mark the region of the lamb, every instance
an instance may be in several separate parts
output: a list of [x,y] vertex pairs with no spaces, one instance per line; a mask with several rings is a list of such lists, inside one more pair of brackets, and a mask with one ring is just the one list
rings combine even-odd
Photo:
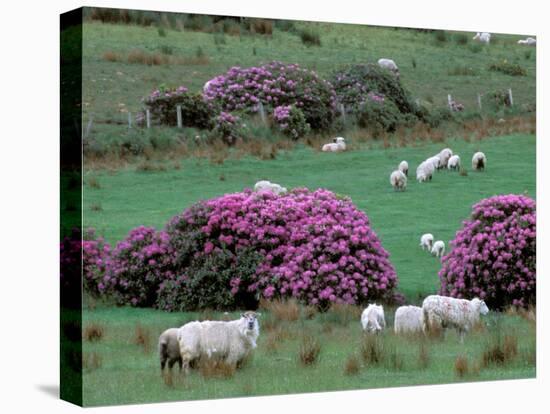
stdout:
[[529,38],[518,40],[518,42],[517,43],[521,45],[534,46],[536,46],[536,39],[531,37],[527,37]]
[[398,169],[399,170],[405,174],[408,178],[408,168],[409,170],[408,162],[404,160],[399,164]]
[[390,182],[394,189],[403,191],[406,189],[407,183],[407,177],[403,172],[399,170],[396,170],[391,173],[390,178]]
[[450,159],[453,155],[453,151],[449,148],[445,148],[436,156],[438,156],[440,161],[439,166],[439,168],[443,168],[448,166],[448,163]]
[[431,251],[431,254],[439,258],[440,258],[444,255],[445,251],[445,244],[443,241],[439,240],[434,243],[433,244]]
[[254,191],[259,192],[265,191],[269,191],[277,195],[283,195],[287,193],[287,191],[286,187],[282,187],[281,185],[275,183],[271,183],[271,182],[266,180],[262,180],[257,182],[254,187]]
[[432,179],[433,172],[435,171],[435,168],[433,164],[426,161],[424,161],[417,167],[416,174],[417,180],[420,182],[424,182]]
[[392,59],[382,58],[378,60],[378,64],[381,68],[386,69],[390,71],[399,78],[399,70],[396,64]]
[[472,160],[472,169],[475,170],[484,170],[487,162],[485,154],[482,152],[477,152],[473,155]]
[[229,365],[235,367],[247,357],[257,346],[256,342],[259,335],[259,326],[258,321],[259,313],[247,311],[239,319],[228,321],[216,321],[190,322],[179,328],[177,335],[183,367],[186,373],[188,373],[191,362],[199,358],[219,358]]
[[395,334],[403,334],[414,333],[423,331],[423,312],[421,307],[415,306],[401,306],[396,310],[394,320],[394,330]]
[[162,333],[159,338],[158,347],[160,359],[161,368],[161,372],[165,372],[164,371],[167,361],[170,372],[177,361],[180,371],[182,370],[182,361],[178,339],[177,337],[178,333],[178,328],[169,328]]
[[486,32],[481,32],[483,33],[477,32],[475,36],[474,35],[473,40],[476,40],[482,43],[489,44],[490,42],[491,34]]
[[436,295],[431,295],[424,299],[422,306],[423,318],[423,331],[426,333],[432,329],[445,328],[455,328],[460,335],[460,341],[463,342],[464,334],[471,330],[474,325],[480,320],[480,314],[485,315],[490,311],[484,301],[477,298],[471,300],[461,299]]
[[386,325],[385,322],[383,306],[374,304],[369,304],[367,308],[364,309],[361,316],[361,323],[363,330],[368,333],[377,333],[384,329]]
[[447,168],[451,170],[455,170],[460,169],[460,159],[459,155],[454,155],[450,157],[447,164]]
[[428,233],[421,235],[420,242],[420,247],[424,250],[431,252],[433,244],[434,238],[432,234]]
[[323,153],[324,152],[336,152],[345,151],[346,149],[345,139],[342,137],[338,137],[333,139],[333,143],[324,144],[322,148]]

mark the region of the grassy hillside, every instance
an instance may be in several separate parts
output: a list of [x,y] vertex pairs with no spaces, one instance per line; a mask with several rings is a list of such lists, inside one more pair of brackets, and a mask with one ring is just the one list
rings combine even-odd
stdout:
[[[421,234],[431,232],[438,239],[449,241],[470,213],[472,205],[483,198],[498,194],[527,192],[531,197],[535,197],[535,137],[531,135],[514,135],[469,142],[458,140],[446,143],[460,156],[469,171],[472,154],[478,150],[484,151],[488,158],[487,172],[477,173],[471,171],[464,177],[455,172],[444,171],[436,173],[432,183],[420,184],[415,181],[414,172],[418,163],[443,149],[442,144],[420,144],[416,146],[390,149],[370,148],[338,154],[320,153],[304,148],[284,153],[274,160],[262,161],[255,158],[229,159],[222,165],[215,165],[200,159],[186,159],[176,164],[180,169],[173,169],[172,163],[167,171],[153,172],[139,172],[133,167],[113,172],[88,172],[85,177],[84,198],[84,225],[94,227],[111,243],[119,242],[130,229],[142,224],[162,228],[169,218],[198,201],[251,187],[260,179],[268,179],[289,187],[326,188],[337,193],[350,196],[355,204],[366,212],[397,270],[401,290],[412,300],[421,295],[434,291],[438,285],[437,272],[439,268],[438,260],[421,251],[418,245]],[[402,159],[408,160],[411,170],[408,189],[402,193],[395,192],[389,184],[389,175]]]
[[[417,98],[433,100],[436,105],[445,105],[448,93],[471,109],[476,107],[477,93],[512,87],[516,104],[535,104],[535,83],[536,49],[515,44],[520,35],[494,34],[489,46],[482,46],[471,39],[472,33],[447,32],[437,40],[435,34],[411,30],[341,24],[315,23],[296,23],[297,28],[309,28],[320,34],[321,46],[305,46],[296,34],[275,29],[272,36],[252,35],[234,36],[201,32],[165,30],[162,37],[157,28],[87,22],[84,26],[84,80],[83,95],[85,117],[93,116],[98,129],[107,122],[119,121],[124,122],[127,118],[126,111],[134,112],[140,108],[140,99],[162,83],[168,86],[186,85],[191,91],[199,91],[207,80],[226,71],[230,66],[249,66],[273,60],[295,63],[318,71],[320,75],[327,76],[336,68],[349,63],[372,62],[381,57],[393,58],[399,66],[404,86]],[[128,63],[127,54],[136,51],[164,54],[177,63],[152,66],[136,63]],[[488,70],[489,64],[503,60],[519,63],[527,72],[527,76],[512,76]],[[111,126],[108,130],[114,134],[124,130]],[[110,53],[116,61],[108,61],[105,55]]]

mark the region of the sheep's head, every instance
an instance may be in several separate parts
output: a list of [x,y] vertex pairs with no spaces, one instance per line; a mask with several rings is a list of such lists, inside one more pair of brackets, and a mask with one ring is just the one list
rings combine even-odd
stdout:
[[343,137],[337,137],[335,140],[336,143],[341,144],[345,143],[345,141]]
[[478,298],[474,298],[473,300],[472,298],[472,303],[479,309],[479,313],[482,315],[486,315],[489,311],[489,309],[484,301]]
[[247,331],[251,331],[255,330],[258,326],[258,320],[257,322],[258,317],[262,314],[251,311],[248,311],[242,314],[241,315],[241,319],[245,320],[245,324]]

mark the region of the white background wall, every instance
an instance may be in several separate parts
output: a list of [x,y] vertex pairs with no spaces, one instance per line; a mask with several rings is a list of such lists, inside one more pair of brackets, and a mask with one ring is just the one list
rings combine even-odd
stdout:
[[[24,412],[53,413],[74,412],[77,408],[59,400],[55,395],[59,375],[58,326],[58,239],[59,217],[58,157],[59,91],[59,13],[84,5],[78,1],[62,0],[37,2],[12,0],[2,3],[0,65],[0,181],[1,187],[0,210],[0,322],[0,407],[4,413]],[[548,297],[548,259],[540,253],[550,251],[548,240],[548,195],[549,165],[540,161],[549,156],[548,109],[550,68],[548,64],[550,32],[544,2],[494,1],[363,1],[341,0],[333,2],[286,0],[269,1],[219,0],[113,0],[109,1],[92,1],[86,5],[295,19],[478,31],[537,34],[538,132],[537,137],[538,173],[537,177],[538,229],[538,379],[454,385],[428,386],[287,396],[176,403],[91,409],[86,412],[158,413],[223,412],[295,413],[353,412],[364,413],[423,412],[530,413],[547,412],[550,390],[549,371],[548,304],[543,298]]]

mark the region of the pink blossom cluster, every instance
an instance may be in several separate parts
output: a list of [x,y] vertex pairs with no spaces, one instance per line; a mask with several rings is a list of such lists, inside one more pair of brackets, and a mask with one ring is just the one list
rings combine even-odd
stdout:
[[376,103],[384,103],[385,97],[384,99],[384,95],[374,92],[373,93],[372,91],[367,94],[367,98],[372,101]]
[[156,293],[162,280],[173,278],[173,250],[169,242],[168,235],[164,232],[158,232],[152,227],[140,226],[130,231],[126,239],[118,243],[112,254],[112,259],[103,279],[103,290],[113,294],[118,303],[136,306],[153,306],[156,301]]
[[260,102],[269,113],[278,106],[291,104],[303,109],[307,119],[314,128],[320,128],[324,126],[325,118],[331,121],[336,109],[336,96],[331,84],[327,81],[321,78],[313,71],[302,68],[297,64],[286,64],[276,61],[257,67],[251,67],[247,68],[233,67],[224,75],[220,75],[210,80],[204,94],[206,100],[213,103],[219,103],[225,111],[244,110],[250,112],[258,112]]
[[[321,189],[312,192],[306,189],[295,189],[285,195],[278,196],[268,192],[257,193],[247,190],[202,202],[172,219],[168,227],[186,229],[200,244],[194,257],[222,250],[233,252],[237,257],[240,251],[252,249],[264,256],[252,279],[244,281],[236,274],[230,281],[231,293],[257,292],[265,298],[282,297],[293,297],[306,303],[323,307],[333,303],[357,304],[376,299],[390,299],[397,284],[397,277],[388,255],[377,236],[371,228],[366,214],[355,207],[349,198],[341,198],[329,191]],[[190,231],[196,223],[201,234],[200,238]]]
[[84,289],[91,294],[95,296],[101,295],[105,290],[105,286],[103,280],[106,270],[110,264],[111,246],[101,237],[97,237],[94,229],[88,229],[84,236],[82,243],[82,266]]
[[148,104],[152,103],[157,100],[162,99],[169,99],[177,97],[186,94],[189,90],[184,86],[178,86],[180,87],[170,89],[162,88],[156,89],[151,92],[147,97],[142,98],[142,102],[148,103]]
[[483,200],[475,205],[470,219],[463,222],[463,228],[457,232],[455,238],[451,243],[452,249],[442,260],[442,268],[439,273],[441,283],[440,294],[462,298],[479,297],[485,300],[490,307],[501,308],[510,305],[523,307],[535,302],[536,282],[536,208],[535,201],[527,196],[510,194],[491,197]]

